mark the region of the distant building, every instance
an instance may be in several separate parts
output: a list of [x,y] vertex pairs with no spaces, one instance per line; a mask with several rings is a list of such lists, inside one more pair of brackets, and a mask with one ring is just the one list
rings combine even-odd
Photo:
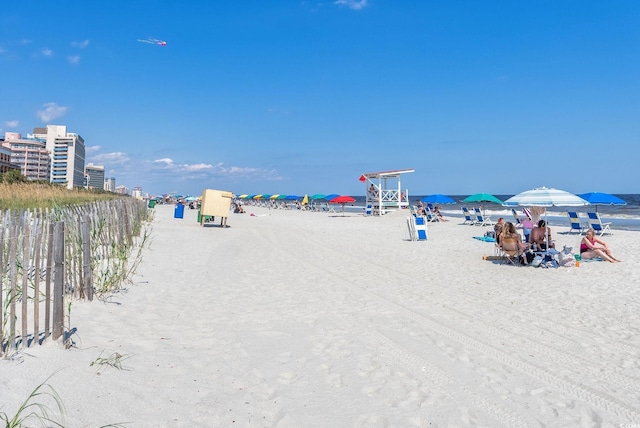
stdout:
[[116,192],[116,181],[115,177],[108,177],[110,178],[105,178],[104,183],[104,190],[110,192]]
[[115,190],[115,193],[129,195],[129,190],[126,186],[122,185],[118,186],[117,186]]
[[131,193],[131,196],[137,199],[143,199],[143,196],[142,187],[134,187]]
[[104,190],[105,176],[105,170],[104,166],[98,166],[90,163],[85,166],[85,175],[87,178],[87,186],[88,188]]
[[40,139],[32,138],[23,139],[20,133],[8,132],[5,135],[5,140],[2,144],[3,147],[8,148],[11,152],[11,162],[19,166],[21,173],[29,180],[41,180],[50,181],[50,155],[46,148],[46,142]]
[[51,158],[50,177],[50,182],[58,184],[64,184],[69,189],[85,186],[85,175],[84,171],[85,163],[85,146],[84,141],[80,135],[73,133],[67,133],[67,126],[55,125],[47,125],[47,128],[34,128],[33,138],[45,139],[46,143],[46,148],[50,153]]
[[19,166],[16,165],[11,162],[11,157],[12,151],[5,147],[0,146],[0,173],[4,173],[8,172],[12,170],[20,170]]

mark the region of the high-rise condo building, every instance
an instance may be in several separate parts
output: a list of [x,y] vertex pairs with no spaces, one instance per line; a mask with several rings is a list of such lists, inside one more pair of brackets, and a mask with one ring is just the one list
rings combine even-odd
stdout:
[[20,167],[21,174],[29,180],[42,180],[49,181],[50,177],[50,155],[46,148],[46,141],[41,139],[31,138],[22,139],[21,134],[12,132],[5,132],[5,140],[1,145],[11,151],[11,162]]
[[104,190],[105,176],[105,170],[104,166],[98,166],[90,163],[85,166],[85,174],[87,178],[87,184],[88,188]]
[[104,190],[108,191],[109,192],[116,192],[116,181],[115,177],[110,177],[105,179],[104,184]]
[[81,136],[75,133],[67,133],[67,126],[55,125],[47,125],[47,128],[34,128],[33,137],[46,140],[46,148],[50,153],[51,158],[50,181],[57,184],[63,184],[69,189],[84,186],[85,146],[84,141]]

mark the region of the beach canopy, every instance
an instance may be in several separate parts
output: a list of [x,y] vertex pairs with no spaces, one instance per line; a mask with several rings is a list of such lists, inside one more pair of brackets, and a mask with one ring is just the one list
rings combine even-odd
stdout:
[[539,207],[564,206],[580,206],[589,205],[589,202],[572,193],[557,189],[552,188],[540,187],[520,193],[504,201],[503,206],[512,207],[516,206]]
[[448,196],[441,194],[432,194],[434,195],[430,195],[423,197],[422,202],[432,203],[433,204],[454,204],[455,200]]
[[606,193],[596,192],[590,192],[588,193],[579,194],[578,196],[587,201],[591,204],[600,205],[627,205],[626,201],[614,195]]
[[498,204],[502,204],[504,202],[503,201],[493,195],[486,193],[478,193],[469,196],[462,201],[465,202],[489,202]]

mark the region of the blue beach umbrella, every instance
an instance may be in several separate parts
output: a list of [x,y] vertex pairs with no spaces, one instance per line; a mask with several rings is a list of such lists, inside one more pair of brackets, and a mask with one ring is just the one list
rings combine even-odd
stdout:
[[430,203],[435,204],[455,204],[455,200],[448,196],[441,194],[432,194],[434,195],[430,195],[423,197],[422,202]]
[[299,196],[293,195],[288,195],[283,199],[288,200],[296,200],[300,198]]
[[324,197],[324,198],[329,201],[330,201],[335,198],[341,195],[337,194],[329,194]]
[[606,193],[596,192],[590,192],[577,195],[591,204],[596,205],[596,213],[598,205],[627,205],[626,201],[614,195]]

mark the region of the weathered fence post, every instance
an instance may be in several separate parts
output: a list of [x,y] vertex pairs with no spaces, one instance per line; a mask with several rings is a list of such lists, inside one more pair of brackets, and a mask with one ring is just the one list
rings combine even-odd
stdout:
[[89,301],[93,301],[93,286],[92,279],[91,256],[91,230],[90,232],[91,223],[89,215],[84,214],[82,218],[81,225],[82,253],[83,251],[83,278],[84,282],[83,287],[85,296]]
[[45,286],[45,316],[44,339],[48,338],[50,334],[51,306],[51,285],[52,269],[54,261],[53,260],[54,223],[49,223],[47,230],[47,250],[46,263]]
[[12,217],[10,226],[9,243],[9,259],[10,279],[9,302],[8,300],[9,307],[9,311],[8,315],[10,319],[9,326],[9,337],[8,346],[14,346],[15,341],[16,317],[17,281],[17,232],[18,226],[15,221],[15,218]]
[[21,263],[22,267],[22,279],[21,302],[21,342],[22,348],[28,348],[28,342],[28,280],[29,272],[30,238],[29,213],[25,212],[23,216],[23,244],[22,242],[23,250],[22,259]]
[[42,250],[41,246],[42,236],[42,225],[40,221],[41,216],[37,216],[35,223],[35,231],[34,258],[35,273],[34,284],[34,303],[33,310],[34,308],[33,320],[34,342],[39,344],[40,342],[39,338],[40,324],[40,290],[41,268],[41,254]]
[[53,273],[54,280],[53,289],[53,318],[52,339],[56,340],[63,335],[64,319],[64,258],[65,254],[64,241],[64,234],[65,222],[59,221],[54,224],[53,251],[54,270]]

